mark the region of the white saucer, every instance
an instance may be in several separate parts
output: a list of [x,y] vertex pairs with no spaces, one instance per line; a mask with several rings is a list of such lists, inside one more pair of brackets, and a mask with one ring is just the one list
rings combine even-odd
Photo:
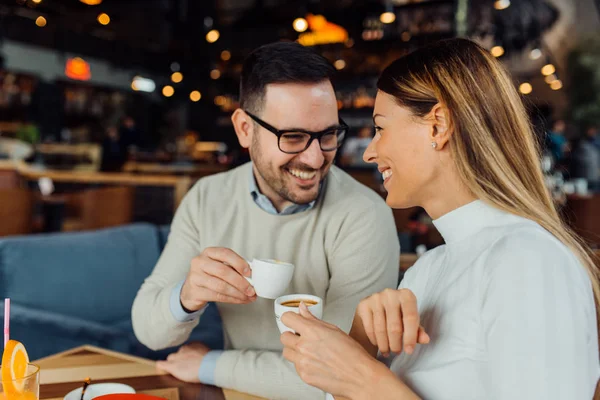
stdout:
[[[96,397],[109,394],[121,394],[125,393],[136,394],[135,390],[131,387],[127,385],[118,383],[100,383],[98,384],[91,384],[88,386],[84,395],[84,400],[91,400]],[[82,387],[80,387],[68,393],[64,398],[64,400],[80,400],[81,397]]]

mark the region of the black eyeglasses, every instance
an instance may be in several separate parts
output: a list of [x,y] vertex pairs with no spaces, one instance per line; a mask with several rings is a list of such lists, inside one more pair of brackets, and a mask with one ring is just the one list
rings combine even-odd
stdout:
[[289,154],[297,154],[302,152],[309,148],[313,140],[317,139],[319,143],[321,150],[329,152],[338,149],[341,145],[349,128],[340,117],[340,125],[318,132],[312,132],[300,129],[288,130],[280,130],[265,122],[256,116],[247,111],[245,111],[249,116],[261,126],[274,134],[278,137],[278,144],[280,151]]

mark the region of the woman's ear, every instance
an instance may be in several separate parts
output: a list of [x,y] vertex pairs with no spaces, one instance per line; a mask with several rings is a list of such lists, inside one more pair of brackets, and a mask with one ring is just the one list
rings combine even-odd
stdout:
[[430,139],[432,143],[432,147],[438,150],[442,150],[448,143],[453,133],[453,131],[449,117],[447,108],[438,102],[430,111],[429,118],[432,122],[432,129],[430,135]]
[[235,132],[238,138],[240,145],[244,148],[249,148],[252,142],[253,128],[253,123],[250,118],[242,109],[238,108],[232,115],[231,119],[234,127]]

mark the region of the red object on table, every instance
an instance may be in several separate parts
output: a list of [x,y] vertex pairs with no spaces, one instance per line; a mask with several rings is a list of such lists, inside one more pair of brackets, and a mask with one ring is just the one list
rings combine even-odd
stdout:
[[153,396],[144,394],[134,394],[128,393],[130,394],[111,394],[99,396],[94,399],[95,400],[151,400],[165,400],[160,397]]

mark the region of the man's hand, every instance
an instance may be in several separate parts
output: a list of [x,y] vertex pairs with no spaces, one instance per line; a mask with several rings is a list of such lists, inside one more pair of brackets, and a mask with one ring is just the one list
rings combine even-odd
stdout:
[[194,342],[183,346],[176,352],[169,355],[166,361],[158,361],[156,365],[158,369],[166,372],[172,375],[176,378],[183,381],[193,383],[198,383],[199,381],[198,373],[203,359],[210,349],[200,342]]
[[232,250],[225,248],[208,248],[192,260],[190,270],[181,291],[180,300],[184,308],[192,312],[199,310],[209,302],[217,302],[237,304],[247,304],[256,300],[256,294],[253,288],[244,276],[251,277],[251,271],[246,261]]

